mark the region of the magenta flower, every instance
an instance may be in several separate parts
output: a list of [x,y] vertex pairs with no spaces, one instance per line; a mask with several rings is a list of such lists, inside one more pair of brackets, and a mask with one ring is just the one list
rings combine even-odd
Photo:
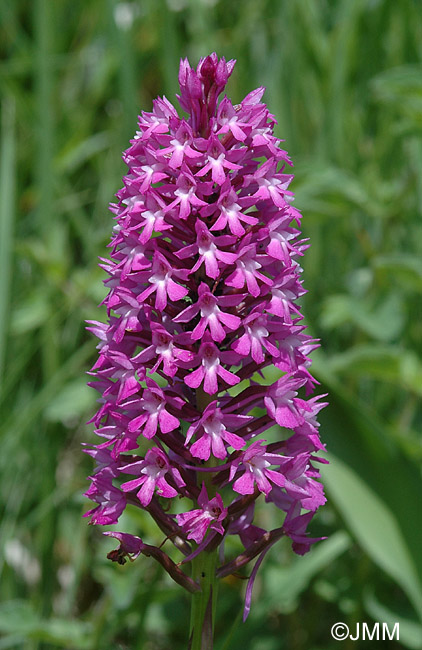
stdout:
[[227,531],[228,534],[238,534],[245,548],[250,547],[254,542],[258,542],[266,532],[265,530],[253,524],[255,503],[252,503],[239,517],[231,521]]
[[137,361],[146,364],[148,361],[157,360],[149,372],[153,373],[157,371],[161,364],[163,365],[163,371],[166,376],[173,377],[177,373],[178,363],[180,361],[188,363],[194,359],[194,353],[176,346],[177,341],[177,337],[172,336],[165,327],[158,323],[151,323],[152,344],[147,347],[137,355]]
[[178,487],[184,486],[185,484],[177,468],[172,468],[166,455],[160,448],[154,447],[146,452],[145,459],[131,463],[120,468],[120,471],[138,476],[139,478],[126,482],[121,485],[123,491],[128,492],[140,488],[136,495],[143,506],[146,507],[151,502],[156,486],[159,496],[167,498],[175,497],[179,492],[166,481],[165,476],[167,473],[172,476]]
[[297,399],[297,391],[305,382],[301,379],[295,379],[286,375],[272,386],[263,400],[270,416],[281,426],[290,429],[294,429],[302,424],[304,419],[299,410]]
[[160,150],[160,157],[167,162],[168,157],[170,154],[170,158],[168,161],[168,166],[172,169],[180,168],[184,160],[191,163],[198,158],[202,158],[202,153],[197,151],[191,146],[193,143],[193,133],[189,125],[183,119],[174,134],[174,138],[171,136],[162,136],[160,139],[160,144],[164,145],[168,142],[168,146]]
[[270,469],[271,465],[276,465],[281,463],[282,457],[278,454],[267,453],[266,446],[261,443],[267,441],[256,441],[250,445],[244,453],[233,461],[230,470],[230,481],[236,475],[239,467],[245,470],[243,474],[233,482],[233,490],[241,494],[254,494],[255,483],[260,491],[267,495],[272,489],[272,483],[281,487],[285,486],[286,479],[283,473]]
[[167,306],[168,299],[172,301],[178,301],[185,297],[188,293],[188,289],[175,282],[172,278],[172,276],[183,279],[187,279],[187,272],[182,270],[173,269],[163,254],[156,250],[154,254],[152,269],[152,274],[148,279],[150,286],[141,293],[138,297],[138,302],[143,303],[151,294],[155,293],[155,308],[161,311]]
[[[227,449],[225,443],[237,450],[242,449],[245,444],[244,439],[234,433],[227,430],[227,427],[232,428],[238,428],[246,424],[252,416],[235,415],[224,413],[221,409],[217,407],[217,402],[214,401],[206,407],[201,418],[195,421],[189,428],[187,432],[185,446],[189,443],[193,435],[197,433],[197,441],[191,445],[190,450],[192,456],[205,460],[209,459],[212,451],[214,457],[220,459],[226,458],[227,454]],[[203,434],[198,438],[199,431]]]
[[202,338],[206,330],[209,329],[213,341],[220,342],[226,337],[226,331],[223,326],[232,331],[239,327],[241,320],[238,316],[225,312],[221,311],[220,306],[233,307],[241,302],[243,296],[223,296],[219,298],[214,295],[210,290],[207,284],[201,283],[198,289],[198,302],[188,307],[179,314],[173,321],[177,323],[181,322],[184,323],[190,322],[199,312],[201,317],[199,322],[193,330],[191,336],[194,341],[198,340]]
[[298,506],[295,506],[288,512],[283,525],[284,533],[288,535],[293,541],[292,547],[295,552],[300,555],[303,555],[309,551],[311,544],[324,539],[324,537],[314,538],[307,537],[307,527],[314,513],[312,512],[300,515]]
[[220,274],[220,269],[224,264],[227,266],[235,262],[237,258],[236,254],[220,250],[217,246],[229,246],[235,243],[236,239],[230,236],[222,236],[214,237],[207,228],[204,222],[198,220],[195,224],[195,230],[197,235],[197,239],[195,243],[184,247],[175,253],[179,259],[185,259],[195,254],[199,254],[198,260],[192,268],[190,273],[195,273],[204,263],[206,274],[215,280]]
[[112,480],[113,476],[104,469],[91,477],[91,485],[85,495],[93,501],[97,503],[97,507],[86,512],[84,516],[91,517],[91,524],[107,525],[116,523],[124,510],[126,505],[126,499],[120,490],[113,485]]
[[[230,232],[236,236],[241,236],[245,233],[245,229],[241,222],[245,224],[254,225],[260,222],[257,218],[241,212],[241,205],[242,201],[233,189],[228,178],[223,184],[221,188],[220,196],[217,202],[217,207],[220,214],[210,230],[215,231],[221,230],[228,225]],[[207,216],[215,211],[215,206],[209,206],[201,211],[201,216]]]
[[115,538],[120,542],[120,546],[118,550],[110,552],[106,557],[123,565],[126,561],[126,557],[128,557],[132,560],[136,559],[141,553],[145,546],[141,539],[135,536],[125,533],[121,533],[112,531],[108,531],[103,534]]
[[134,408],[140,414],[128,422],[128,431],[131,432],[142,430],[143,437],[150,439],[156,434],[158,426],[160,426],[161,433],[168,433],[178,427],[180,423],[178,419],[170,413],[166,408],[166,399],[164,393],[152,379],[147,378],[146,383],[148,388],[143,391],[142,397],[134,403],[126,404],[126,407]]
[[226,280],[228,286],[234,287],[241,290],[246,285],[247,290],[255,298],[259,296],[262,285],[271,286],[272,282],[271,279],[259,271],[261,265],[258,261],[256,249],[256,244],[247,244],[241,248],[238,254],[236,262],[236,269]]
[[204,391],[210,395],[215,395],[218,391],[218,378],[220,378],[222,384],[226,386],[233,386],[240,382],[240,378],[233,373],[227,370],[221,363],[224,362],[230,366],[237,362],[237,354],[228,352],[220,352],[219,350],[211,340],[209,336],[205,336],[193,363],[194,366],[200,364],[197,369],[185,377],[185,383],[192,388],[198,388],[203,384]]
[[[140,199],[141,197],[132,197],[133,205],[133,211],[129,213],[131,218],[135,217],[133,226],[138,232],[140,231],[139,241],[141,245],[145,246],[151,238],[154,231],[160,233],[170,229],[172,227],[165,222],[165,218],[163,212],[163,208],[166,204],[157,196],[148,195],[144,204]],[[138,245],[129,251],[129,258],[134,257],[134,252],[137,256],[136,261],[137,266],[132,264],[133,270],[142,270],[146,267],[144,263],[140,264],[140,260],[144,261],[144,258],[140,256],[143,251]],[[140,218],[138,221],[135,215],[138,209]]]
[[187,165],[182,165],[181,172],[177,177],[175,187],[171,185],[163,186],[162,192],[167,193],[171,193],[176,197],[166,208],[166,212],[168,213],[177,207],[177,216],[184,221],[190,215],[192,210],[206,205],[206,202],[199,198],[196,194],[197,184]]
[[199,544],[203,539],[209,527],[210,528],[223,535],[224,529],[221,522],[224,520],[227,514],[227,510],[224,506],[221,496],[218,494],[209,501],[205,484],[203,484],[198,500],[199,509],[193,510],[182,514],[176,515],[177,522],[186,534],[188,539],[192,539]]
[[[186,557],[177,564],[160,547],[145,545],[140,538],[123,532],[108,533],[120,541],[120,547],[108,556],[119,563],[142,554],[154,557],[180,585],[204,600],[193,617],[192,650],[201,648],[203,621],[194,617],[213,610],[207,606],[215,577],[237,572],[256,557],[247,590],[245,614],[249,611],[253,581],[266,552],[283,535],[291,538],[294,551],[302,555],[315,540],[307,535],[308,523],[325,499],[316,463],[324,447],[319,438],[318,414],[325,403],[312,394],[317,383],[310,371],[310,352],[319,345],[306,333],[298,300],[303,294],[300,261],[308,246],[300,231],[301,214],[292,204],[290,160],[273,131],[276,121],[262,101],[263,88],[251,92],[236,106],[226,97],[220,98],[235,65],[212,53],[192,69],[187,60],[180,61],[180,106],[187,114],[183,118],[166,98],[154,100],[152,112],[140,114],[137,131],[123,158],[129,170],[111,208],[115,220],[109,258],[100,260],[106,277],[108,323],[89,322],[88,329],[98,337],[98,359],[91,371],[96,377],[90,384],[100,393],[99,410],[93,418],[100,443],[86,450],[97,463],[86,495],[97,504],[87,514],[96,525],[116,524],[127,503],[148,511],[166,539]],[[277,510],[281,526],[269,532],[254,524],[255,503]],[[238,534],[244,549],[236,558],[226,558],[225,536]],[[266,386],[264,369],[275,365],[279,379]],[[268,445],[263,437],[266,430],[280,428],[279,440]],[[190,560],[193,564],[192,578],[182,569]]]
[[226,170],[234,170],[241,169],[241,166],[229,161],[228,158],[230,155],[217,137],[211,136],[209,141],[205,159],[206,163],[204,167],[197,172],[196,171],[196,176],[206,176],[207,172],[211,172],[211,178],[213,182],[221,186],[223,185],[226,179]]
[[243,320],[243,325],[245,332],[240,338],[235,341],[231,348],[244,357],[251,354],[252,358],[258,365],[265,361],[265,351],[276,359],[279,355],[279,351],[275,344],[271,342],[270,333],[266,327],[267,323],[267,317],[262,312],[254,311]]

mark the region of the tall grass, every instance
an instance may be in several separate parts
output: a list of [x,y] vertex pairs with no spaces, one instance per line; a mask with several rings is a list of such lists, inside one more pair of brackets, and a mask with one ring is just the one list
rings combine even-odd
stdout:
[[[333,464],[324,470],[329,502],[319,515],[313,533],[329,537],[306,557],[296,560],[286,544],[270,554],[256,585],[256,600],[246,627],[236,621],[243,582],[228,578],[220,591],[217,650],[244,645],[252,650],[335,648],[329,631],[334,621],[401,620],[400,643],[391,642],[390,647],[422,648],[422,533],[420,499],[422,356],[421,294],[422,286],[422,21],[419,3],[412,0],[283,0],[243,1],[166,0],[139,2],[21,1],[0,3],[0,68],[1,118],[0,175],[0,317],[1,437],[0,474],[2,517],[0,522],[1,562],[0,647],[36,650],[63,648],[95,650],[112,648],[154,650],[185,647],[187,602],[148,559],[125,567],[110,566],[105,557],[110,544],[80,518],[86,506],[82,494],[91,465],[79,448],[91,436],[84,423],[93,412],[95,396],[85,387],[85,373],[95,356],[95,343],[85,335],[84,319],[101,318],[97,305],[105,295],[95,258],[104,254],[112,223],[106,207],[120,185],[124,168],[119,155],[136,128],[136,114],[158,94],[175,95],[179,56],[195,59],[212,51],[239,60],[228,90],[235,102],[257,85],[267,86],[266,100],[279,122],[278,131],[295,163],[297,206],[303,211],[305,235],[312,241],[304,263],[306,322],[323,347],[315,356],[315,373],[331,397],[321,427]],[[137,513],[127,513],[124,527],[157,541],[157,531]]]

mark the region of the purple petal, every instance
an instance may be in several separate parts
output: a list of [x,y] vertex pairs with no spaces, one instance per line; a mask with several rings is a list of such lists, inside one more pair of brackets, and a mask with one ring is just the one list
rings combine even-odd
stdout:
[[178,419],[169,413],[166,409],[162,409],[159,414],[158,418],[161,430],[163,434],[170,432],[179,427],[180,423]]
[[234,482],[233,486],[233,490],[241,494],[253,494],[254,490],[254,477],[250,471],[245,471],[243,475]]
[[204,460],[208,460],[210,456],[210,451],[211,443],[210,436],[204,434],[200,439],[191,446],[190,450],[192,455],[196,457]]

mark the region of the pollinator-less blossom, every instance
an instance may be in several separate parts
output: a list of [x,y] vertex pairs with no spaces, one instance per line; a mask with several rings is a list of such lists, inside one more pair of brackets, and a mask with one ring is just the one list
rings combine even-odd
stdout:
[[[290,159],[273,131],[276,121],[262,100],[264,88],[252,91],[237,105],[221,96],[235,65],[214,54],[201,59],[195,71],[182,59],[179,72],[181,116],[165,97],[153,101],[153,111],[140,114],[137,133],[122,157],[129,168],[112,209],[115,218],[109,258],[101,261],[106,274],[108,323],[89,321],[89,329],[99,338],[99,357],[92,370],[95,380],[90,384],[101,394],[99,409],[93,419],[100,442],[85,449],[96,462],[87,496],[97,504],[86,514],[94,525],[116,525],[128,504],[148,512],[163,533],[161,541],[175,545],[181,558],[177,563],[162,549],[126,532],[105,532],[119,541],[119,549],[109,552],[109,558],[123,564],[126,557],[150,556],[162,564],[172,578],[192,594],[191,649],[211,648],[218,578],[237,573],[250,562],[256,561],[247,584],[244,619],[249,613],[253,580],[265,554],[283,536],[291,539],[294,552],[304,554],[317,539],[308,537],[307,527],[315,511],[325,500],[316,463],[321,449],[317,417],[325,403],[312,394],[317,383],[310,373],[310,352],[319,345],[305,332],[298,300],[303,293],[300,261],[308,245],[300,233],[301,214],[292,204]],[[269,531],[256,524],[255,504],[276,511],[279,527]],[[227,558],[225,541],[228,536],[237,536],[239,552]]]

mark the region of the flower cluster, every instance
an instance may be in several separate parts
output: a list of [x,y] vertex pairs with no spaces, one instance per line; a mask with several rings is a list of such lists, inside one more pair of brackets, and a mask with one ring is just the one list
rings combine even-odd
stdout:
[[[97,378],[90,384],[101,393],[100,408],[93,419],[101,443],[86,450],[97,461],[87,495],[98,505],[87,513],[93,524],[116,524],[128,502],[149,511],[161,529],[189,559],[203,550],[219,544],[226,535],[238,535],[245,552],[218,568],[217,575],[225,576],[259,555],[257,565],[270,546],[283,535],[291,538],[295,552],[303,555],[315,540],[308,537],[305,530],[315,510],[325,501],[314,463],[323,447],[319,438],[317,416],[324,403],[311,396],[316,382],[310,373],[310,353],[318,344],[306,334],[297,300],[303,293],[300,260],[308,244],[300,236],[300,213],[292,205],[290,159],[273,132],[275,120],[261,100],[264,89],[259,87],[234,106],[226,96],[219,100],[235,64],[213,54],[199,61],[196,71],[184,59],[179,67],[180,104],[189,116],[183,119],[166,98],[154,100],[153,112],[140,115],[138,131],[123,157],[129,171],[111,209],[115,215],[110,260],[101,260],[106,273],[108,324],[91,321],[89,329],[99,338],[99,357],[92,370]],[[278,530],[268,531],[254,525],[254,505],[260,496],[283,513]],[[112,533],[122,544],[114,560],[152,550],[138,538],[124,533]],[[170,574],[191,590],[195,588],[182,570],[171,563]],[[278,440],[268,443],[264,436],[273,425],[279,425]],[[276,367],[279,379],[268,385],[264,368]],[[187,511],[173,515],[173,500],[182,498]]]

